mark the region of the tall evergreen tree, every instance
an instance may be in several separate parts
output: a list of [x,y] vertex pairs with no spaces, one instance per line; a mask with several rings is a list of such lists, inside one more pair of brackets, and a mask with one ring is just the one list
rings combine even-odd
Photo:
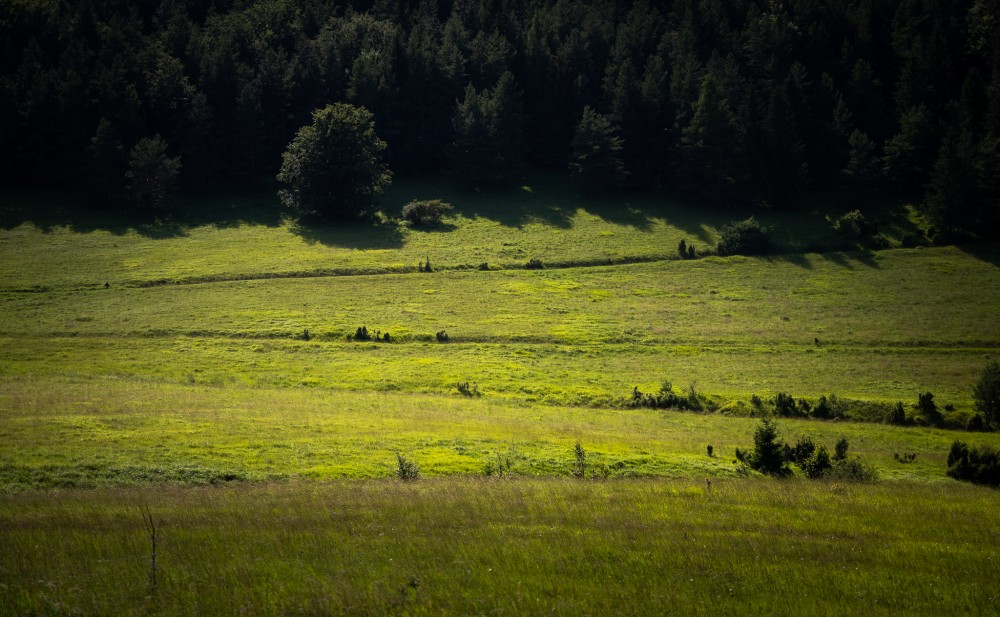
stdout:
[[572,146],[572,154],[569,167],[572,174],[585,190],[590,191],[619,187],[626,178],[625,166],[621,158],[622,139],[615,135],[615,130],[608,118],[598,113],[589,106],[584,108],[582,117],[576,129]]

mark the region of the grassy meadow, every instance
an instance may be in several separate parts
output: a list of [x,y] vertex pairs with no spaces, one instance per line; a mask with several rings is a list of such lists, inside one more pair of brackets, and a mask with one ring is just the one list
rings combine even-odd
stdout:
[[[84,208],[67,196],[6,193],[0,211],[0,614],[664,614],[988,614],[996,608],[998,492],[946,478],[946,455],[954,439],[1000,447],[1000,434],[874,423],[781,419],[781,438],[793,442],[806,434],[830,449],[841,437],[881,478],[875,484],[742,477],[733,463],[735,449],[751,447],[757,420],[726,405],[783,391],[812,399],[832,393],[862,403],[912,403],[926,390],[956,418],[973,413],[971,390],[983,365],[1000,350],[1000,249],[994,246],[869,250],[843,246],[830,224],[851,207],[841,195],[820,196],[798,214],[761,210],[780,251],[772,257],[677,259],[678,241],[713,247],[723,224],[746,213],[703,211],[651,193],[583,200],[559,177],[542,175],[523,186],[492,194],[467,193],[434,178],[396,182],[377,221],[335,228],[294,222],[267,195],[221,196],[181,202],[171,214],[145,221]],[[654,393],[668,379],[678,392],[693,385],[724,408],[716,414],[627,408],[632,388]],[[424,231],[399,223],[403,203],[439,197],[456,204],[442,226]],[[884,203],[879,221],[891,247],[923,224],[908,206]],[[159,526],[158,580],[152,588],[145,507]],[[420,465],[421,481],[391,480],[400,453]],[[576,442],[585,447],[590,480],[570,480]],[[347,340],[361,325],[392,335],[388,343]],[[505,478],[484,478],[500,461],[511,466]],[[463,396],[456,385],[469,382],[479,396]],[[418,272],[417,264],[429,258],[435,272]],[[528,259],[540,259],[545,269],[525,270]]]

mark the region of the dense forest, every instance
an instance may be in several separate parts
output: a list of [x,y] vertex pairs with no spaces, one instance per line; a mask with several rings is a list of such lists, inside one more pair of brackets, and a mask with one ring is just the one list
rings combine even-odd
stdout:
[[881,191],[923,204],[933,223],[944,229],[996,230],[1000,198],[1000,6],[991,0],[678,0],[671,2],[589,0],[378,0],[371,2],[264,0],[9,0],[0,4],[0,164],[2,182],[70,186],[100,198],[120,192],[138,159],[161,159],[188,189],[274,178],[289,142],[317,108],[339,101],[366,108],[373,114],[389,165],[396,173],[447,172],[476,188],[510,183],[528,167],[571,169],[590,188],[668,188],[699,204],[759,203],[791,208],[805,191],[843,187]]

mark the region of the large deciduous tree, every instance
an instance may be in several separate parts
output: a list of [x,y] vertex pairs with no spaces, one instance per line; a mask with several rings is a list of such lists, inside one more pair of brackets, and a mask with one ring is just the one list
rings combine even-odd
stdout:
[[387,145],[376,135],[373,115],[365,108],[342,103],[338,103],[313,111],[312,123],[299,129],[283,155],[283,162],[276,179],[289,186],[278,193],[283,202],[303,215],[315,215],[325,218],[350,218],[366,214],[373,210],[376,199],[391,182],[391,172],[382,157]]

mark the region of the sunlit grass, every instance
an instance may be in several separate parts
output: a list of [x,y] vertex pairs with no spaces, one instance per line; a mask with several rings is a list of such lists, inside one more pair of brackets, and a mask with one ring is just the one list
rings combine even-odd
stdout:
[[[493,400],[406,394],[378,394],[308,390],[172,386],[123,380],[75,382],[27,379],[4,381],[0,401],[0,434],[6,446],[0,454],[0,486],[12,490],[59,486],[91,486],[156,482],[197,483],[284,478],[371,478],[392,476],[397,451],[417,461],[424,476],[480,475],[497,456],[509,457],[514,475],[569,476],[576,441],[586,446],[591,473],[601,476],[732,477],[736,472],[732,459],[736,447],[750,448],[756,419],[637,409],[570,408],[544,405],[516,405]],[[877,466],[883,478],[945,482],[947,450],[954,438],[1000,446],[1000,434],[967,434],[935,429],[789,419],[781,421],[782,438],[792,443],[807,434],[830,449],[840,437],[848,438],[852,453]],[[897,463],[894,453],[917,452],[915,463]],[[707,454],[707,445],[713,445],[714,457]]]

